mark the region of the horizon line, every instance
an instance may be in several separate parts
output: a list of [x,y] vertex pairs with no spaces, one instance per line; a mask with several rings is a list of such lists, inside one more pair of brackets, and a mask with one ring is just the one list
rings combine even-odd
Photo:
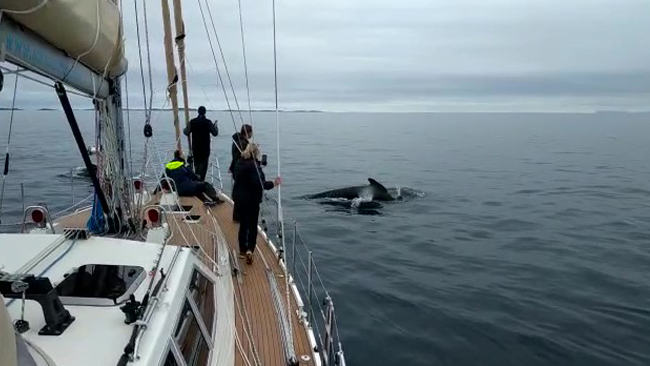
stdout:
[[[573,111],[569,110],[478,110],[456,111],[385,111],[359,110],[351,110],[347,111],[339,110],[297,109],[279,109],[278,113],[362,113],[393,114],[518,114],[609,114],[645,114],[650,113],[650,109],[646,110],[623,110],[611,109],[593,110],[589,111],[585,110],[577,110]],[[45,107],[30,109],[32,108],[14,108],[0,107],[0,111],[54,111],[63,110],[60,108],[53,108]],[[250,110],[225,109],[206,109],[211,112],[229,113],[233,112],[237,113],[248,112]],[[256,113],[275,113],[275,109],[252,109],[251,112]],[[122,111],[143,111],[146,109],[140,108],[123,108]],[[152,111],[172,111],[172,108],[153,108]],[[86,111],[91,111],[95,108],[73,108],[73,110]],[[184,108],[179,108],[179,111],[184,111]],[[196,110],[196,108],[192,108],[189,110]]]

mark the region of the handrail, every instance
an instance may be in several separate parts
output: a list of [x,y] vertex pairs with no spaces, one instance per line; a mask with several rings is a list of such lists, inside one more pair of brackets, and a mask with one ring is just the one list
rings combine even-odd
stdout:
[[50,231],[51,229],[52,234],[55,234],[54,225],[48,210],[45,206],[37,205],[33,205],[35,206],[30,206],[26,208],[23,214],[22,225],[21,233],[25,233],[27,215],[32,212],[37,210],[41,211],[44,215],[45,219],[43,223],[43,227],[47,230],[49,225]]
[[[346,365],[338,328],[338,323],[335,311],[334,303],[326,287],[315,263],[314,255],[305,242],[298,228],[298,224],[294,221],[293,234],[291,240],[287,240],[289,247],[284,254],[291,280],[301,294],[306,295],[306,300],[300,310],[302,319],[314,332],[317,344],[317,349],[324,366],[337,365]],[[305,256],[308,261],[305,263]]]
[[153,223],[157,226],[159,226],[163,224],[163,222],[166,223],[166,217],[167,213],[165,209],[162,205],[156,204],[151,204],[142,208],[139,215],[140,221],[141,222],[144,220],[145,216],[150,209],[155,208],[159,209],[160,214],[161,216],[159,219],[159,223]]
[[[307,245],[298,228],[298,223],[294,220],[294,227],[291,239],[287,238],[287,246],[284,253],[284,259],[291,282],[301,294],[305,295],[304,303],[300,308],[301,318],[314,332],[317,344],[317,348],[323,365],[328,366],[334,365],[341,366],[346,364],[338,329],[338,324],[333,301],[316,266],[313,253]],[[277,200],[274,196],[265,194],[263,198],[277,205]],[[272,217],[277,220],[277,216]],[[273,215],[275,211],[271,210]]]
[[[140,319],[136,322],[129,342],[125,348],[125,352],[120,359],[119,365],[125,365],[129,362],[133,362],[137,358],[142,338],[147,329],[147,326],[160,300],[159,296],[159,292],[166,287],[169,277],[168,275],[173,271],[177,259],[182,247],[177,246],[165,275],[161,269],[161,277],[154,287],[153,285],[155,278],[155,273],[151,280],[149,287],[145,296],[146,300],[143,297],[143,304],[146,304]],[[164,251],[169,239],[163,245],[159,255],[154,273],[158,272]]]
[[[162,192],[164,190],[168,190],[173,192],[177,192],[176,187],[175,181],[172,179],[166,176],[165,176],[160,179],[159,180],[155,190],[153,191],[156,192],[159,188]],[[168,188],[163,187],[163,183],[166,183]]]
[[[167,217],[168,213],[165,207],[161,205],[157,204],[151,204],[142,208],[140,212],[139,220],[141,224],[144,220],[148,210],[154,208],[158,209],[160,213],[159,223],[153,227],[158,227],[162,226],[167,223]],[[165,245],[172,239],[174,231],[170,230],[166,239],[165,240]],[[145,242],[147,238],[144,234],[144,230],[140,230],[140,236]],[[139,225],[139,230],[144,228]],[[148,222],[148,216],[147,219]]]

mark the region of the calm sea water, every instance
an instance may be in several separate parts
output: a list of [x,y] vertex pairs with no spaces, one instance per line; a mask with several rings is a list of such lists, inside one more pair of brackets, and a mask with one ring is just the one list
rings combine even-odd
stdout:
[[[283,196],[287,222],[297,217],[335,299],[348,362],[355,365],[650,365],[650,114],[362,114],[282,113]],[[55,211],[71,203],[69,171],[82,163],[62,112],[16,112],[11,148],[12,161],[5,194],[3,223],[20,221],[20,182],[24,183],[28,203],[46,201]],[[379,215],[364,215],[298,198],[321,190],[365,183],[370,176],[390,187],[410,187],[424,196],[383,206]],[[257,139],[272,161],[266,172],[272,177],[276,164],[274,115],[258,113],[254,117]],[[212,114],[218,116],[222,133],[213,144],[223,166],[229,164],[229,136],[235,130],[228,114]],[[161,112],[155,116],[156,145],[170,151],[173,139],[170,119]],[[134,166],[139,170],[143,148],[142,113],[131,113]],[[92,138],[92,112],[77,112],[89,145]],[[9,114],[3,111],[0,122],[0,149],[5,150]],[[76,178],[74,188],[77,200],[91,192],[88,183]]]

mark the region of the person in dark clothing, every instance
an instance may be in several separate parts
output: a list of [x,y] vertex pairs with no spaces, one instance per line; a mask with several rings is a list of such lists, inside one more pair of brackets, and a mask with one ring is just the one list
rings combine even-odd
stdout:
[[231,148],[232,156],[232,160],[230,165],[229,170],[234,176],[236,163],[240,159],[242,152],[247,148],[248,144],[252,138],[253,134],[252,126],[248,124],[243,124],[240,131],[232,135],[232,144]]
[[177,150],[174,154],[174,159],[165,165],[165,173],[162,178],[168,177],[173,180],[177,194],[180,196],[195,196],[207,204],[214,204],[223,202],[219,198],[215,189],[210,183],[201,180],[191,169],[187,167],[181,152]]
[[[232,174],[233,182],[235,179],[235,168],[237,163],[241,157],[242,152],[245,151],[253,135],[252,126],[248,124],[244,124],[241,128],[240,132],[236,133],[232,135],[232,144],[231,148],[232,156],[232,160],[228,171]],[[233,209],[233,221],[239,222],[239,211],[237,206],[235,202]]]
[[186,126],[183,131],[186,136],[191,136],[191,144],[192,156],[194,164],[194,169],[200,180],[204,180],[207,172],[210,154],[210,134],[214,136],[218,136],[218,129],[217,122],[212,123],[212,121],[206,118],[206,108],[201,105],[198,109],[198,116],[190,121]]
[[233,191],[233,199],[239,211],[239,218],[240,224],[238,236],[240,255],[244,255],[248,264],[252,263],[254,250],[256,245],[258,222],[258,217],[263,196],[263,190],[269,190],[281,184],[280,176],[273,181],[266,181],[259,159],[259,149],[255,143],[249,143],[236,164],[234,172],[235,180]]

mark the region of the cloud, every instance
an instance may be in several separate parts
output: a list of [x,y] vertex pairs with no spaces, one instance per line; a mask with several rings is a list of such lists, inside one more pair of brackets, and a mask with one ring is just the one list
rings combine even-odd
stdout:
[[[643,0],[518,1],[514,0],[311,0],[277,0],[278,72],[281,108],[337,110],[419,111],[513,109],[586,110],[603,108],[646,109],[650,91],[650,24],[650,2]],[[271,1],[241,0],[244,20],[252,103],[254,108],[271,108],[274,100]],[[199,8],[200,3],[208,18],[204,0],[183,1],[187,38],[188,78],[192,102],[223,109],[226,105]],[[237,0],[208,1],[240,107],[247,106]],[[166,79],[159,4],[148,2],[155,108],[164,106]],[[124,17],[129,63],[128,81],[131,105],[142,105],[142,95],[133,2],[125,1]],[[235,106],[219,50],[214,50],[231,102]],[[41,102],[39,93],[30,93],[35,103]],[[6,92],[1,94],[3,106],[9,101]],[[140,13],[140,30],[143,37],[144,23]]]

